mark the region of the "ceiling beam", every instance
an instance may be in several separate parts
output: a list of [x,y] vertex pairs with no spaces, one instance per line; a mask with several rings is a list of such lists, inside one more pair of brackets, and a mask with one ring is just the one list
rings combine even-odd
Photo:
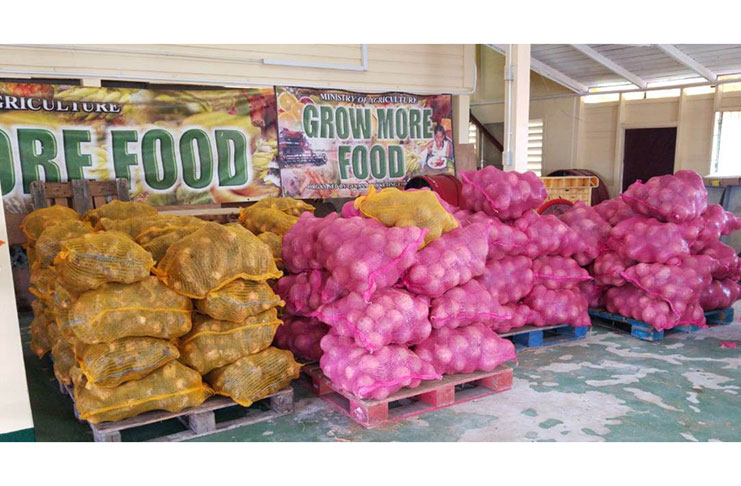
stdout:
[[647,82],[635,74],[629,71],[585,44],[571,44],[571,46],[605,67],[642,89],[647,88]]
[[[570,77],[548,65],[536,59],[531,56],[530,65],[531,69],[542,76],[562,85],[571,90],[579,94],[587,93],[589,90],[587,86]],[[505,44],[486,44],[486,46],[503,55],[505,54]]]
[[709,81],[713,82],[717,80],[717,74],[688,55],[672,44],[656,44],[655,47],[685,66],[692,70]]

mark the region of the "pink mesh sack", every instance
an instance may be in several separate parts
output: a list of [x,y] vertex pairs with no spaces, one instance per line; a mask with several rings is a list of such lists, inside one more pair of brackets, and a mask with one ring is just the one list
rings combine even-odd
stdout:
[[604,201],[593,207],[599,216],[605,221],[613,227],[622,221],[638,215],[619,195],[618,197]]
[[467,218],[467,222],[461,226],[476,223],[487,223],[490,225],[488,238],[489,248],[487,259],[499,259],[507,255],[526,255],[530,249],[528,237],[521,231],[510,225],[503,223],[498,219],[490,216],[483,212],[476,212],[470,214]]
[[610,312],[636,319],[647,323],[658,330],[670,329],[680,324],[689,325],[705,326],[704,314],[697,315],[697,306],[690,306],[685,314],[677,317],[667,302],[662,299],[646,293],[631,284],[620,287],[615,287],[608,289],[605,298],[606,309]]
[[401,227],[387,228],[375,220],[358,217],[336,219],[327,225],[319,234],[317,240],[317,253],[336,282],[351,291],[360,293],[367,302],[376,290],[390,287],[395,284],[405,270],[414,263],[417,250],[423,243],[427,230],[414,227]]
[[424,361],[406,346],[392,345],[383,348],[375,354],[371,354],[363,348],[356,345],[351,338],[338,336],[330,332],[320,341],[323,354],[320,360],[320,366],[325,376],[337,386],[361,398],[381,400],[404,387],[415,388],[424,380],[439,380],[441,376],[430,363]]
[[283,319],[283,324],[278,327],[274,338],[273,345],[278,348],[290,350],[297,357],[313,361],[317,361],[321,358],[322,352],[320,345],[321,339],[328,333],[330,328],[325,324],[313,318],[308,318],[286,315]]
[[543,183],[537,175],[532,172],[521,173],[515,172],[504,172],[492,166],[488,166],[478,171],[461,171],[462,184],[463,208],[478,211],[483,211],[491,216],[495,216],[503,220],[516,219],[529,210],[538,208],[545,200],[547,193]]
[[623,286],[626,282],[622,276],[622,272],[638,262],[629,258],[622,257],[617,252],[607,251],[598,256],[595,260],[592,266],[592,273],[595,280],[598,284],[609,286]]
[[700,175],[693,171],[681,170],[672,175],[668,175],[653,177],[645,184],[640,181],[631,184],[621,197],[626,201],[635,212],[667,222],[677,223],[687,221],[700,216],[707,207],[707,191]]
[[341,213],[341,218],[349,218],[358,216],[359,217],[363,217],[363,216],[359,209],[355,208],[354,204],[355,200],[351,200],[346,203],[342,206]]
[[719,239],[721,235],[725,235],[741,229],[741,218],[736,217],[734,214],[727,211],[719,204],[714,204],[709,206],[699,219],[702,226],[699,236],[696,241],[692,244],[691,249],[694,252],[699,251],[708,244]]
[[446,328],[435,330],[427,340],[415,347],[415,353],[423,360],[432,364],[436,372],[441,374],[466,373],[472,373],[476,371],[490,371],[505,362],[516,358],[514,345],[511,341],[501,338],[483,324],[478,323],[458,329],[452,329]]
[[579,235],[572,229],[553,215],[546,215],[542,216],[531,210],[513,223],[514,227],[524,232],[528,239],[528,245],[525,254],[532,258],[548,255],[554,255],[568,257],[585,251],[586,246]]
[[314,316],[334,329],[335,334],[354,338],[356,345],[375,353],[388,344],[397,344],[410,345],[419,343],[428,337],[431,331],[431,324],[429,320],[429,298],[413,295],[403,289],[391,288],[377,291],[367,304],[358,293],[352,293],[337,301],[320,307]]
[[594,280],[587,280],[579,283],[579,290],[587,300],[589,308],[603,308],[605,304],[605,295],[607,288],[604,286],[599,284]]
[[488,225],[483,223],[475,223],[463,228],[457,228],[444,234],[438,239],[432,242],[417,254],[415,263],[404,275],[402,279],[404,286],[414,293],[434,297],[442,296],[447,290],[462,284],[479,275],[484,271],[488,250]]
[[725,279],[721,280],[713,280],[709,286],[705,287],[700,295],[699,304],[703,310],[708,311],[732,307],[735,302],[741,298],[741,286],[735,281],[731,279]]
[[586,270],[580,267],[575,259],[555,256],[544,256],[533,260],[532,269],[535,285],[542,285],[551,290],[564,289],[568,289],[576,287],[582,282],[592,278]]
[[536,285],[528,296],[524,299],[524,303],[531,309],[529,322],[538,327],[563,324],[574,326],[590,326],[591,322],[588,313],[588,302],[578,289],[567,289],[551,290],[541,285]]
[[450,289],[442,296],[432,300],[430,312],[430,318],[433,328],[456,328],[466,326],[478,322],[494,325],[502,321],[509,321],[513,316],[499,304],[495,296],[491,295],[481,283],[474,279],[460,286]]
[[313,270],[295,275],[288,275],[279,279],[276,284],[275,291],[286,302],[286,311],[290,314],[301,316],[309,316],[318,309],[321,305],[335,301],[348,292],[334,281],[327,272],[319,270]]
[[693,225],[689,227],[672,223],[663,223],[654,219],[637,216],[618,223],[611,231],[610,237],[607,241],[608,247],[625,258],[629,258],[643,263],[665,263],[678,262],[682,257],[690,255],[690,244],[695,241],[699,233],[698,227]]
[[712,282],[710,273],[711,259],[706,256],[685,257],[680,265],[652,264],[640,263],[625,270],[622,275],[628,282],[652,296],[666,301],[676,316],[681,316],[685,311],[688,305],[697,300],[697,295]]
[[595,259],[605,247],[605,243],[611,231],[611,225],[604,220],[593,207],[589,206],[582,201],[577,201],[572,208],[558,217],[563,222],[578,234],[582,241],[585,247],[584,251],[575,254],[574,257],[580,265],[587,265]]
[[469,210],[459,209],[452,213],[454,217],[458,222],[460,227],[464,227],[472,223],[470,219],[474,212]]
[[534,283],[533,261],[523,256],[511,256],[496,260],[487,261],[483,274],[475,279],[501,304],[519,301],[531,292]]
[[513,303],[511,304],[507,304],[503,306],[506,311],[512,315],[511,319],[492,323],[490,327],[494,332],[501,333],[507,332],[513,329],[519,328],[524,326],[530,322],[532,311],[527,305],[520,303]]
[[717,240],[709,242],[698,254],[708,256],[713,259],[711,266],[711,274],[714,279],[720,279],[731,278],[738,279],[741,274],[741,270],[738,256],[735,250],[731,247]]
[[323,218],[316,217],[313,213],[308,211],[301,214],[297,223],[290,228],[283,237],[282,250],[282,256],[285,269],[292,273],[298,273],[309,270],[324,268],[317,254],[317,238],[320,231],[327,225],[339,217],[337,213],[331,213]]

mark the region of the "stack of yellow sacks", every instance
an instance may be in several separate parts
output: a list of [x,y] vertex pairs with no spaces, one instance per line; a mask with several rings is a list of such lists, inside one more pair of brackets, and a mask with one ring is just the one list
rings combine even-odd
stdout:
[[32,265],[32,292],[39,298],[33,303],[32,348],[40,358],[51,350],[55,374],[61,382],[74,384],[75,397],[80,417],[93,423],[118,420],[159,408],[174,412],[200,404],[216,391],[246,406],[286,386],[297,377],[299,368],[291,353],[268,347],[279,324],[276,307],[283,304],[266,282],[281,276],[269,247],[248,230],[237,224],[221,225],[196,218],[161,215],[149,205],[114,201],[79,218],[74,211],[56,206],[31,212],[22,225],[28,240],[27,248]]

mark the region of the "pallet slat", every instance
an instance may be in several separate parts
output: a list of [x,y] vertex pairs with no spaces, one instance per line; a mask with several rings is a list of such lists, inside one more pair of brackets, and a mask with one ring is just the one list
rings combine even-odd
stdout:
[[554,345],[586,338],[591,328],[588,326],[580,326],[562,325],[538,327],[529,325],[511,330],[503,333],[498,333],[500,337],[508,338],[514,343],[517,351],[527,348],[531,348]]
[[[613,314],[601,309],[590,309],[589,313],[591,317],[595,318],[594,324],[613,330],[626,332],[639,339],[647,341],[658,341],[663,339],[666,333],[673,331],[691,333],[697,332],[704,328],[696,326],[679,326],[666,330],[659,331],[655,329],[648,323],[631,318],[616,314]],[[734,314],[733,308],[705,312],[706,320],[708,325],[728,325],[733,322]]]

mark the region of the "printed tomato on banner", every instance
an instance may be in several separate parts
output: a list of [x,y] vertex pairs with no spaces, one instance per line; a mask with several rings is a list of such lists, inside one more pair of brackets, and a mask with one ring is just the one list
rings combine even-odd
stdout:
[[452,97],[448,95],[421,96],[402,93],[373,94],[344,91],[289,87],[276,87],[278,119],[279,161],[283,195],[298,198],[355,197],[366,193],[371,184],[379,189],[386,187],[403,187],[409,178],[418,175],[455,174],[455,168],[452,126]]
[[90,87],[68,85],[0,83],[0,181],[6,209],[12,212],[27,212],[30,208],[30,183],[39,178],[50,183],[82,178],[94,180],[130,179],[131,199],[156,205],[211,203],[244,201],[280,195],[275,99],[273,88],[174,90]]

